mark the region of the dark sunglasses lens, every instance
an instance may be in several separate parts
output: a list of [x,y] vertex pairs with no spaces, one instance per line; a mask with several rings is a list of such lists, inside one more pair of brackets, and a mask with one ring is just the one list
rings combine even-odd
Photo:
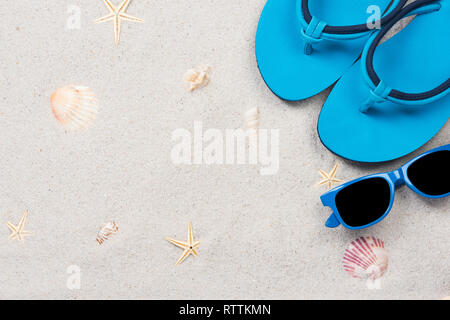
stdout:
[[382,178],[377,177],[363,180],[350,185],[337,193],[335,200],[336,206],[342,219],[348,226],[355,227],[363,226],[375,221],[383,215],[388,209],[391,197],[390,187],[387,181]]
[[448,167],[450,163],[450,151],[444,150],[428,154],[411,164],[407,170],[408,177],[412,184],[419,190],[425,194],[433,196],[437,196],[446,194],[450,192],[449,173]]

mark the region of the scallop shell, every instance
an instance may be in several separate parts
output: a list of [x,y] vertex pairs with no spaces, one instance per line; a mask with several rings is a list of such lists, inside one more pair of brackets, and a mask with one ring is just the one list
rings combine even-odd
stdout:
[[108,240],[110,236],[118,231],[118,227],[114,221],[110,221],[112,222],[108,222],[102,225],[97,235],[97,237],[96,239],[100,246],[105,240]]
[[374,237],[360,237],[350,243],[345,252],[342,263],[345,270],[354,278],[367,279],[375,280],[383,276],[388,267],[388,256],[387,251],[384,247],[383,241]]
[[51,104],[53,113],[58,121],[65,127],[72,130],[76,130],[87,127],[95,118],[98,110],[98,104],[94,94],[88,87],[71,85],[56,90],[51,96]]
[[255,107],[250,109],[245,113],[244,117],[247,128],[252,129],[257,129],[259,126],[259,108],[257,107]]

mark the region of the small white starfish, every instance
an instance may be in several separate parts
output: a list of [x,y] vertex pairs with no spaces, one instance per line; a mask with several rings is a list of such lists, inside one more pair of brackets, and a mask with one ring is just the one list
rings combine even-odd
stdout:
[[28,209],[24,214],[19,223],[18,226],[13,225],[10,221],[6,223],[9,228],[12,232],[9,238],[12,239],[18,238],[19,241],[23,240],[23,236],[27,235],[31,235],[31,232],[25,231],[23,229],[25,223],[27,218],[28,213]]
[[97,24],[112,20],[114,21],[115,41],[116,45],[118,45],[120,38],[121,26],[122,20],[127,21],[143,23],[145,21],[143,20],[127,14],[126,11],[128,7],[131,0],[124,0],[120,6],[116,7],[108,0],[103,0],[105,4],[108,8],[111,13],[94,21]]
[[322,177],[324,179],[319,182],[319,186],[326,185],[329,190],[335,182],[336,183],[343,182],[343,181],[335,177],[338,168],[338,164],[336,164],[330,172],[331,173],[327,173],[323,170],[319,170],[319,173]]
[[191,223],[189,221],[188,228],[188,238],[187,242],[180,241],[170,238],[166,239],[173,244],[183,249],[184,249],[184,251],[182,255],[175,264],[177,265],[181,264],[190,254],[197,256],[198,254],[196,250],[200,243],[200,241],[194,241],[192,227]]

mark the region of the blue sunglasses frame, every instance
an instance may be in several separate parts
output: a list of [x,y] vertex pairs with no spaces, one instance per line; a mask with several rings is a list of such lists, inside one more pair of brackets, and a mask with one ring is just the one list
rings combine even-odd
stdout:
[[[414,158],[398,169],[390,172],[374,174],[366,176],[350,181],[331,190],[324,194],[320,197],[323,205],[331,208],[333,212],[327,220],[325,224],[326,227],[333,228],[337,227],[341,224],[346,228],[354,230],[363,229],[371,226],[381,221],[388,215],[392,208],[395,195],[395,189],[405,184],[413,191],[422,196],[428,198],[443,198],[449,196],[450,192],[442,195],[435,196],[426,194],[417,189],[411,182],[407,174],[407,171],[410,165],[419,159],[432,153],[439,151],[450,150],[450,144],[430,150]],[[390,203],[385,213],[378,219],[366,225],[354,227],[346,224],[341,217],[337,208],[335,201],[338,192],[350,185],[363,180],[365,180],[378,177],[376,178],[382,178],[388,182],[390,189]]]

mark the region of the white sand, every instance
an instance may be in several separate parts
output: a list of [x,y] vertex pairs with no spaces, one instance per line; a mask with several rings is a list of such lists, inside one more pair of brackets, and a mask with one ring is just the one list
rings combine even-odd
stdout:
[[[330,210],[321,205],[319,197],[326,189],[313,187],[320,178],[317,169],[330,170],[336,162],[341,164],[337,177],[347,180],[376,172],[395,169],[414,155],[449,142],[449,123],[424,147],[404,159],[380,165],[362,165],[340,159],[324,148],[318,138],[316,128],[319,112],[328,92],[299,103],[285,103],[274,96],[260,77],[254,56],[254,38],[260,13],[266,0],[241,1],[205,0],[178,1],[158,0],[134,0],[128,10],[129,14],[145,19],[145,24],[124,23],[119,47],[115,47],[112,22],[96,25],[91,21],[108,13],[101,0],[4,0],[0,8],[1,24],[0,123],[2,135],[0,142],[0,298],[99,299],[117,298],[150,299],[316,299],[324,298],[391,299],[405,298],[435,299],[450,295],[449,221],[449,199],[434,201],[422,199],[405,187],[396,193],[395,207],[384,222],[361,232],[323,227]],[[261,112],[261,128],[280,128],[280,171],[274,176],[260,176],[255,166],[175,166],[170,159],[172,131],[178,128],[192,129],[195,120],[203,121],[205,128],[236,128],[242,125],[244,111],[257,105]],[[96,91],[101,103],[100,115],[91,128],[79,133],[66,132],[50,112],[49,97],[53,90],[68,84],[84,84]],[[351,278],[342,270],[341,259],[348,242],[361,235],[373,235],[383,240],[390,253],[390,265],[379,290],[368,290],[363,282]],[[180,267],[173,266],[182,251],[164,240],[169,236],[184,240],[188,221],[192,221],[196,238],[202,241],[198,258],[189,257]],[[182,78],[186,70],[202,63],[209,63],[214,69],[209,87],[190,93],[183,87]],[[23,242],[9,241],[6,220],[17,224],[26,208],[30,213],[25,229],[35,233]],[[119,233],[100,247],[95,240],[99,225],[112,219],[118,223]],[[79,5],[82,10],[82,30],[66,30],[68,5]],[[81,267],[81,289],[70,291],[66,284],[70,264]]]

